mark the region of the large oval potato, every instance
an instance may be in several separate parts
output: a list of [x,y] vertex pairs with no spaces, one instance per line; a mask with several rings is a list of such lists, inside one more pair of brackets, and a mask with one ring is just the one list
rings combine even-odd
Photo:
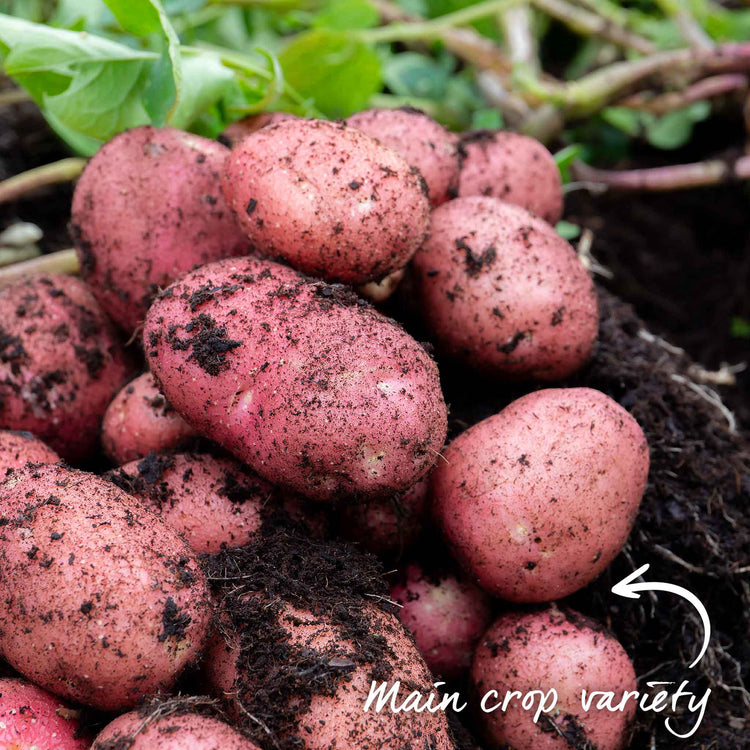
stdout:
[[474,197],[453,200],[433,211],[431,236],[415,256],[413,282],[419,309],[438,346],[451,356],[489,375],[511,379],[529,378],[547,381],[562,379],[580,368],[590,356],[598,331],[598,307],[594,285],[572,247],[548,225],[525,210],[494,198]]
[[423,179],[402,157],[358,130],[337,123],[302,119],[283,122],[260,130],[241,141],[227,157],[223,185],[226,198],[254,247],[268,257],[281,257],[303,272],[331,280],[360,284],[384,277],[407,264],[426,236],[429,220],[429,204]]
[[572,594],[598,576],[621,550],[633,525],[646,484],[649,464],[648,446],[640,426],[625,409],[601,392],[586,388],[538,390],[513,402],[500,413],[481,421],[457,437],[445,450],[432,475],[432,511],[459,562],[485,590],[503,599],[520,602],[549,601]]
[[381,496],[410,488],[432,466],[445,439],[447,418],[436,366],[424,349],[398,326],[378,313],[348,290],[316,281],[278,264],[251,258],[207,264],[173,285],[150,308],[144,331],[144,345],[152,370],[169,402],[200,432],[227,448],[264,478],[315,499],[330,500],[343,496]]
[[11,475],[0,487],[0,578],[3,594],[0,598],[0,649],[8,662],[24,676],[54,693],[100,709],[114,711],[132,707],[143,695],[170,688],[181,671],[199,657],[207,634],[209,620],[207,583],[185,542],[170,527],[121,490],[97,476],[52,465],[25,468]]
[[22,468],[28,463],[38,464],[43,463],[58,463],[61,459],[58,454],[41,441],[35,438],[31,433],[20,431],[9,431],[1,430],[0,435],[0,482],[12,470]]

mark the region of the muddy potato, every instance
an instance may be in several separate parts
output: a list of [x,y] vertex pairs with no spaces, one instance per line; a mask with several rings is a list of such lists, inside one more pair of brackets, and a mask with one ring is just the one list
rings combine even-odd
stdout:
[[510,601],[535,602],[555,600],[575,592],[599,575],[621,550],[632,527],[646,486],[649,463],[648,445],[640,427],[625,409],[601,392],[587,388],[544,389],[515,400],[500,413],[481,421],[457,437],[445,450],[432,475],[431,493],[432,511],[457,560],[491,594]]
[[45,463],[56,463],[61,460],[59,455],[41,441],[37,439],[29,432],[17,431],[0,431],[0,481],[2,481],[10,470],[22,468],[28,463],[38,464]]

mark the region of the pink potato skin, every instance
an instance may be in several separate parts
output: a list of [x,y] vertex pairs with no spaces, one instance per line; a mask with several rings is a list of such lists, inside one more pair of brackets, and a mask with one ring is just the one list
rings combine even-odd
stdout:
[[240,142],[227,157],[223,182],[224,193],[254,249],[268,257],[280,257],[299,270],[329,280],[358,284],[380,279],[405,266],[425,239],[429,223],[429,204],[423,179],[402,157],[358,130],[326,121],[298,119],[263,128]]
[[0,428],[29,431],[71,463],[89,458],[97,447],[102,419],[108,404],[130,374],[130,362],[113,326],[82,280],[62,275],[34,275],[18,281],[0,291],[0,318],[2,322],[0,351]]
[[0,485],[3,524],[0,534],[0,573],[5,593],[0,604],[0,649],[9,663],[24,676],[55,694],[102,710],[119,711],[134,706],[143,695],[170,688],[181,671],[199,657],[208,633],[209,619],[207,584],[187,545],[164,522],[118,488],[96,476],[52,465],[20,470]]
[[621,406],[601,392],[586,388],[540,390],[516,400],[499,413],[462,432],[443,452],[446,462],[439,462],[433,473],[431,489],[432,512],[459,563],[475,577],[480,586],[493,595],[515,602],[542,602],[562,598],[587,585],[605,569],[622,548],[634,523],[647,481],[649,462],[648,444],[639,425]]
[[467,134],[458,141],[459,169],[457,196],[461,197],[476,196],[494,197],[525,208],[553,226],[559,221],[563,212],[563,193],[560,173],[552,155],[541,143],[528,136],[511,132],[497,132],[482,131]]
[[46,463],[58,463],[61,459],[59,455],[41,441],[35,438],[31,433],[15,431],[0,431],[0,482],[8,474],[10,470],[23,468],[27,463],[39,464]]
[[409,165],[418,169],[427,183],[431,206],[437,206],[446,201],[456,184],[458,175],[458,159],[455,137],[441,125],[422,112],[405,107],[396,109],[372,109],[354,114],[345,121],[347,125],[362,131],[403,156]]
[[144,373],[127,384],[115,397],[105,412],[102,428],[102,443],[106,454],[115,463],[119,465],[144,457],[150,452],[160,452],[175,449],[194,436],[195,432],[170,405],[158,389],[150,373]]
[[430,237],[413,260],[413,283],[420,311],[438,346],[450,356],[488,375],[509,379],[559,380],[578,370],[589,358],[598,333],[598,305],[594,285],[572,247],[545,223],[523,209],[492,198],[475,197],[452,200],[434,211]]
[[78,736],[79,724],[74,712],[55,696],[25,680],[12,678],[0,679],[0,747],[12,750],[87,750],[90,746],[90,741],[84,736]]
[[129,333],[137,329],[155,292],[198,265],[246,252],[248,243],[236,225],[221,193],[220,174],[228,149],[217,142],[171,128],[143,126],[119,134],[103,146],[91,160],[77,184],[73,198],[71,229],[79,257],[82,274],[102,306],[121,328]]
[[172,286],[150,309],[144,331],[144,346],[151,368],[169,402],[202,434],[221,444],[265,479],[321,502],[355,496],[362,500],[408,489],[431,468],[445,439],[447,416],[436,366],[424,349],[402,329],[365,304],[350,291],[305,277],[280,264],[249,258],[222,261],[197,270]]
[[407,566],[401,579],[391,587],[391,599],[402,605],[398,612],[399,618],[407,630],[413,635],[416,645],[433,674],[454,681],[468,672],[476,644],[490,623],[492,614],[490,599],[484,592],[466,580],[449,573],[429,575],[419,564],[413,563]]
[[97,737],[91,750],[114,750],[114,748],[127,748],[127,750],[260,750],[257,746],[227,724],[219,720],[197,714],[184,714],[159,718],[149,721],[144,728],[144,718],[137,710],[119,716],[107,725]]
[[[474,657],[471,675],[475,691],[480,697],[494,689],[501,697],[490,696],[485,704],[490,708],[502,701],[507,691],[556,690],[558,694],[557,708],[548,715],[563,731],[572,730],[584,734],[580,742],[601,750],[621,750],[626,744],[629,726],[635,714],[635,703],[631,698],[623,712],[596,709],[596,701],[589,712],[584,712],[581,703],[581,691],[614,691],[618,703],[625,691],[636,691],[637,685],[633,665],[620,643],[595,622],[569,610],[561,612],[554,606],[540,612],[504,614],[496,620],[481,640]],[[498,710],[479,714],[485,735],[492,748],[509,747],[539,750],[565,750],[570,746],[565,737],[541,728],[543,719],[536,725],[533,720],[535,710],[526,710],[514,699],[505,712]]]

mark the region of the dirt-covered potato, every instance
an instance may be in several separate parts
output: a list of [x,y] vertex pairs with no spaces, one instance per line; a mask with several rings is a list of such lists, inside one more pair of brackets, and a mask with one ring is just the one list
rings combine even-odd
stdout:
[[105,412],[102,427],[102,444],[107,455],[113,462],[119,465],[142,458],[152,451],[157,453],[178,448],[195,435],[194,431],[172,407],[157,387],[151,374],[147,372],[139,376],[126,385],[115,397]]
[[516,133],[501,131],[479,131],[464,135],[459,141],[458,147],[459,159],[458,196],[491,196],[527,209],[553,225],[561,218],[563,210],[563,196],[561,175],[553,157],[543,145],[531,137]]
[[398,326],[342,287],[327,285],[272,262],[249,258],[217,262],[197,270],[169,288],[150,308],[144,331],[144,346],[152,370],[169,402],[201,433],[227,448],[263,478],[317,500],[356,496],[364,499],[409,489],[430,469],[442,447],[446,431],[446,411],[436,366],[424,349]]
[[98,444],[101,422],[107,406],[130,374],[130,364],[114,328],[84,283],[76,278],[60,275],[36,275],[22,279],[0,290],[0,428],[30,431],[68,461],[75,462],[90,458]]
[[281,257],[301,271],[330,280],[359,284],[379,279],[406,265],[426,237],[429,220],[429,207],[424,180],[401,156],[359,131],[339,123],[298,119],[263,128],[245,139],[232,150],[226,161],[223,183],[225,196],[254,247],[268,257]]
[[417,168],[424,178],[428,186],[430,203],[435,206],[445,202],[456,185],[458,174],[458,159],[455,136],[423,112],[407,107],[393,109],[371,109],[354,114],[346,120],[346,125],[360,130],[401,155],[410,166]]
[[[477,714],[491,748],[509,747],[539,750],[567,750],[572,745],[600,750],[620,750],[626,745],[629,725],[635,713],[636,702],[631,698],[620,712],[597,708],[596,700],[587,712],[582,706],[582,691],[614,691],[614,705],[620,704],[625,691],[636,691],[637,685],[632,663],[620,643],[599,624],[572,611],[553,607],[537,612],[504,614],[494,622],[479,644],[472,664],[472,680],[475,693],[482,697],[489,694],[485,704],[487,710]],[[541,697],[536,698],[533,709],[525,710],[519,699],[514,697],[504,711],[494,707],[502,703],[508,691],[518,691],[522,696],[534,690],[545,692],[545,710],[534,723],[535,713],[540,707]]]
[[119,134],[103,146],[91,160],[77,184],[73,198],[71,228],[78,253],[83,276],[104,309],[127,332],[133,332],[142,320],[151,299],[157,291],[197,265],[246,252],[248,244],[233,219],[220,189],[220,174],[228,149],[217,142],[171,128],[143,126]]
[[36,439],[30,432],[1,430],[0,435],[0,481],[4,479],[9,470],[21,468],[28,463],[38,464],[47,463],[56,463],[61,460],[58,454],[41,441]]
[[412,280],[419,310],[437,345],[452,357],[490,375],[510,379],[560,380],[580,368],[589,358],[598,332],[598,307],[594,285],[572,247],[547,224],[521,208],[492,198],[474,197],[453,200],[434,210],[430,237],[414,258]]
[[168,525],[118,488],[97,476],[50,464],[18,470],[0,485],[0,577],[3,593],[0,599],[0,650],[8,662],[24,676],[53,693],[103,710],[116,711],[131,707],[145,694],[170,688],[182,670],[197,659],[203,647],[209,622],[207,582],[185,542]]
[[545,389],[523,396],[495,415],[462,432],[443,452],[446,461],[439,461],[432,474],[431,501],[434,515],[457,559],[485,590],[506,600],[522,602],[547,601],[563,598],[586,585],[603,571],[622,548],[631,530],[646,486],[649,464],[648,444],[640,427],[628,412],[605,394],[588,388]]

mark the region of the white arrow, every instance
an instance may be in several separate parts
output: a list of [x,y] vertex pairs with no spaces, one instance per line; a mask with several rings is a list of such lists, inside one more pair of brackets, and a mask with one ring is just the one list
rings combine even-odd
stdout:
[[645,564],[639,568],[611,588],[612,593],[623,597],[636,599],[640,597],[639,591],[662,591],[679,595],[688,600],[696,609],[702,621],[704,632],[703,645],[697,658],[690,664],[690,668],[694,667],[704,655],[708,647],[711,633],[711,625],[708,613],[702,602],[691,592],[684,588],[674,584],[657,582],[646,582],[634,583],[635,579],[641,577],[649,568],[650,564]]

